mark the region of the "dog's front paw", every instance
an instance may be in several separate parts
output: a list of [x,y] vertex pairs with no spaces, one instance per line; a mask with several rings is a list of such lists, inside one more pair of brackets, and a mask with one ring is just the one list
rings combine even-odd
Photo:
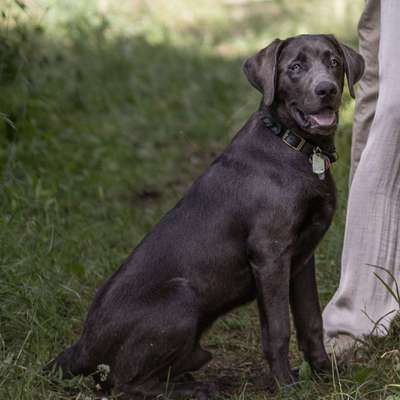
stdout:
[[257,383],[262,389],[267,391],[272,394],[276,392],[280,389],[286,387],[290,387],[298,380],[299,374],[298,370],[292,370],[287,374],[279,378],[272,374],[268,374],[259,379]]
[[312,369],[315,374],[319,375],[323,375],[328,373],[331,371],[332,365],[330,360],[327,356],[318,360],[314,360],[314,361],[310,363]]

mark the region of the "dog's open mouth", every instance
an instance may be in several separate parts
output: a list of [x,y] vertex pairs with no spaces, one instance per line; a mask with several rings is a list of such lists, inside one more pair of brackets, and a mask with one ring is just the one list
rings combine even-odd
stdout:
[[324,108],[314,113],[306,113],[296,107],[295,112],[297,118],[303,128],[311,129],[313,128],[326,129],[334,127],[337,123],[337,114],[335,110],[331,108]]

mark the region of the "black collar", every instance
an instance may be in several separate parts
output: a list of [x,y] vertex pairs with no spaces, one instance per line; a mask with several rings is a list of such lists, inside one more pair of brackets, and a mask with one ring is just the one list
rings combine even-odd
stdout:
[[310,161],[311,162],[312,155],[317,153],[325,155],[329,159],[330,163],[334,163],[338,159],[337,154],[334,146],[328,149],[322,148],[318,146],[315,146],[309,142],[308,142],[301,136],[295,133],[291,130],[287,128],[275,119],[268,113],[261,118],[267,128],[276,136],[282,139],[283,142],[293,149],[297,151],[305,153]]

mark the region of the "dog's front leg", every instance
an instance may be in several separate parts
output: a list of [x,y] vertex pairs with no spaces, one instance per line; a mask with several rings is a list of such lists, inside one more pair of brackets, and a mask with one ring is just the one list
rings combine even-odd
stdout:
[[302,350],[307,360],[315,372],[321,372],[329,370],[331,365],[330,361],[326,353],[323,342],[323,327],[315,274],[315,265],[314,256],[312,256],[307,263],[303,266],[291,277],[290,288],[290,301],[300,349]]
[[284,384],[291,383],[293,380],[288,359],[288,352],[290,332],[289,309],[290,259],[290,255],[278,250],[283,247],[275,241],[272,243],[251,243],[249,247],[250,262],[256,283],[257,293],[257,299],[261,325],[263,350],[266,358],[270,366],[272,373],[279,383]]

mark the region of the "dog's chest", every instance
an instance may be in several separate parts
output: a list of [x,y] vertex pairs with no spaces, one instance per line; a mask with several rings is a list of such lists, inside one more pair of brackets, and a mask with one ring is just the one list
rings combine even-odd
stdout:
[[315,231],[315,235],[321,235],[328,229],[334,214],[336,206],[336,193],[334,183],[331,176],[329,175],[326,182],[317,182],[312,185],[308,185],[308,190],[304,190],[304,195],[300,197],[298,206],[302,209],[301,215],[302,215],[300,227],[300,230],[305,231]]

